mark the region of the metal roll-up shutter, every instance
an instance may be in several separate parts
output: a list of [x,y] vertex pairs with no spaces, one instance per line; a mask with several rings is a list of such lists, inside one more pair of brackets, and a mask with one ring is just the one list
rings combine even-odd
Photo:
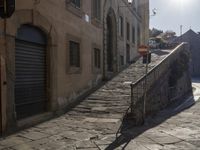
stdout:
[[46,62],[46,46],[42,44],[35,43],[33,42],[16,39],[15,65],[15,76],[16,74],[15,82],[15,106],[17,115],[17,119],[20,119],[32,116],[43,112],[46,111],[47,94],[46,90],[47,82],[46,84],[47,78],[47,74],[46,76],[47,71]]

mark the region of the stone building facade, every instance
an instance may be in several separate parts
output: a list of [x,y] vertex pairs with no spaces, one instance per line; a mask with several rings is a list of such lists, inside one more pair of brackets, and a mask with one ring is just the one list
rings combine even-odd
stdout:
[[55,0],[16,0],[16,10],[10,19],[0,19],[0,25],[1,83],[1,130],[4,132],[15,128],[19,129],[41,121],[50,117],[60,110],[64,110],[79,97],[97,85],[104,79],[108,79],[139,56],[137,52],[137,48],[139,44],[146,44],[148,37],[149,11],[149,4],[148,0],[134,0],[131,5],[125,0]]

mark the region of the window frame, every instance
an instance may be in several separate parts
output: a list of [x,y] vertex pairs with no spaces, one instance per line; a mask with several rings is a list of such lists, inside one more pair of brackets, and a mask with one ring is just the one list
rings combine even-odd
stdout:
[[[92,43],[91,46],[91,61],[92,59],[91,65],[92,73],[96,75],[99,74],[103,73],[102,72],[103,60],[102,48],[101,45],[96,43]],[[95,49],[98,49],[99,50],[100,58],[99,57],[100,68],[96,67],[95,62]]]
[[124,18],[121,16],[119,16],[119,36],[122,37],[124,36]]
[[[77,42],[72,40],[69,40],[69,60],[70,62],[69,63],[70,67],[80,68],[80,43]],[[77,49],[73,49],[72,50],[72,46],[75,46],[73,47]]]
[[[66,37],[66,72],[69,74],[81,74],[82,70],[82,47],[83,49],[82,44],[81,38],[71,34],[69,34],[67,32]],[[75,42],[79,44],[79,65],[80,63],[79,67],[77,66],[71,65],[70,62],[70,58],[71,60],[70,55],[71,57],[70,52],[70,41],[71,41]]]
[[97,69],[101,69],[101,50],[100,49],[95,47],[93,50],[94,52],[94,57],[93,55],[94,59],[94,68]]
[[127,20],[126,25],[126,37],[127,41],[130,41],[130,24]]

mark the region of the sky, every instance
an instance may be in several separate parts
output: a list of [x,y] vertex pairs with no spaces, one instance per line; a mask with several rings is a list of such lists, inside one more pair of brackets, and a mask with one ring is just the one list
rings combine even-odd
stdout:
[[[150,28],[152,29],[153,27],[164,31],[168,30],[172,30],[176,32],[179,37],[180,33],[180,27],[182,24],[182,33],[184,33],[188,30],[191,29],[195,31],[196,32],[200,32],[200,0],[150,0]],[[157,14],[154,16],[152,16],[152,11],[155,7]]]

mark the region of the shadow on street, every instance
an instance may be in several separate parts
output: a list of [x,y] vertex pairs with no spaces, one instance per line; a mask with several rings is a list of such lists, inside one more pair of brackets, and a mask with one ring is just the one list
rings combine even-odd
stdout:
[[[188,105],[184,103],[189,101],[188,100],[189,99],[179,100],[177,101],[172,104],[171,104],[165,109],[159,112],[155,115],[147,118],[145,121],[144,125],[142,126],[133,127],[133,123],[125,118],[123,120],[120,128],[121,128],[119,133],[116,137],[115,141],[110,144],[105,150],[113,150],[120,147],[121,145],[122,149],[123,150],[124,150],[131,140],[133,140],[138,136],[148,130],[157,126],[165,121],[170,118],[187,109],[188,109],[193,106],[194,103],[195,105],[195,102],[193,98],[189,98],[190,102],[188,104]],[[178,108],[180,109],[177,109]]]

